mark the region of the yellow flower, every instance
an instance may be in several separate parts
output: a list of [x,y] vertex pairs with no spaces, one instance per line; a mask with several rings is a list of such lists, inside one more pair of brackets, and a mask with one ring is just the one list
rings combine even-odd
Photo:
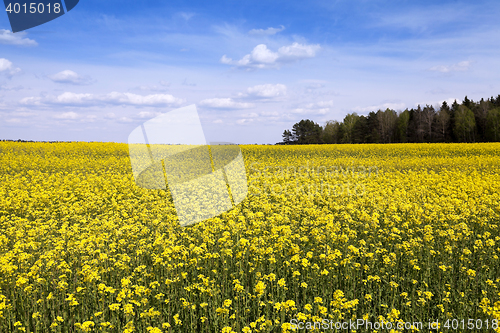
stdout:
[[120,304],[116,303],[112,303],[114,304],[111,304],[108,306],[111,311],[115,311],[119,309],[120,308]]
[[256,285],[255,288],[255,292],[256,292],[258,296],[262,296],[263,293],[266,288],[266,286],[263,281],[259,281]]
[[[494,274],[499,262],[500,224],[498,207],[500,188],[500,143],[441,144],[241,146],[249,189],[255,193],[247,195],[233,183],[231,165],[220,170],[215,147],[208,150],[210,169],[222,184],[228,182],[232,209],[189,226],[180,226],[179,215],[190,215],[196,220],[203,217],[201,208],[179,213],[175,203],[198,200],[199,207],[208,206],[220,196],[210,182],[183,198],[174,184],[187,186],[194,178],[185,165],[202,171],[207,152],[178,145],[152,145],[144,150],[143,165],[134,170],[130,160],[130,145],[109,143],[37,143],[0,141],[0,274],[8,285],[0,293],[0,332],[28,331],[27,323],[58,316],[46,324],[52,331],[63,330],[64,319],[76,311],[81,321],[72,328],[78,331],[168,331],[180,327],[210,326],[209,314],[215,312],[225,330],[232,333],[235,320],[246,323],[241,332],[292,331],[291,317],[301,321],[352,319],[357,313],[367,320],[401,321],[401,313],[413,313],[416,321],[424,321],[419,314],[436,311],[451,319],[453,313],[465,313],[474,303],[490,319],[500,319],[499,279]],[[487,100],[478,105],[485,117],[497,113],[498,102]],[[439,281],[453,281],[456,269],[462,285],[474,284],[482,287],[453,290],[453,286]],[[419,112],[436,120],[440,113],[426,110],[400,114],[415,120]],[[387,114],[382,111],[368,123],[380,132],[381,117]],[[336,290],[330,281],[339,281],[353,290]],[[151,157],[170,156],[158,165],[150,165]],[[383,312],[372,319],[374,299]],[[161,318],[160,307],[171,312],[166,319]],[[114,311],[123,311],[126,321],[122,323]],[[402,309],[393,307],[393,297],[399,298]],[[49,313],[56,304],[64,304],[57,313]],[[357,300],[352,291],[366,291]],[[395,125],[405,120],[396,114]],[[368,117],[354,125],[363,127]],[[157,185],[156,172],[162,175]]]
[[182,321],[179,318],[179,314],[175,314],[173,318],[174,318],[175,325],[179,325],[178,326],[182,325]]
[[124,313],[130,315],[135,315],[134,308],[133,304],[128,303],[123,306]]

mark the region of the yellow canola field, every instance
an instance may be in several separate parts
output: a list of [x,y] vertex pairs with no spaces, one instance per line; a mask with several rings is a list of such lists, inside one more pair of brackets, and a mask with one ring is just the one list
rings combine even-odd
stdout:
[[[399,323],[439,321],[443,333],[455,318],[461,328],[472,317],[475,326],[480,321],[484,332],[500,331],[500,144],[441,144],[241,146],[247,171],[249,195],[237,208],[189,227],[180,227],[169,191],[140,188],[135,185],[126,145],[109,143],[34,143],[0,142],[0,332],[290,332],[307,323],[326,323],[333,325],[351,320]],[[313,332],[332,332],[336,330],[318,326]],[[373,332],[363,326],[350,332]]]

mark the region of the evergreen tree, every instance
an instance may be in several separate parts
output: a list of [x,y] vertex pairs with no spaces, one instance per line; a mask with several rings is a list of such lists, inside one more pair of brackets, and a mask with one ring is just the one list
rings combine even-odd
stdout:
[[478,103],[472,104],[472,110],[474,114],[476,125],[476,140],[481,142],[485,140],[485,137],[487,129],[487,117],[488,111],[491,107],[491,103],[489,100],[485,101],[483,99]]
[[500,94],[495,98],[491,97],[491,102],[493,105],[493,107],[500,107]]
[[462,102],[462,106],[463,105],[469,109],[473,109],[472,108],[473,101],[468,99],[467,95],[466,97],[465,95],[464,101]]
[[317,144],[321,142],[321,136],[322,128],[316,123],[311,120],[307,119],[308,120],[303,120],[293,125],[292,132],[296,142],[299,144]]
[[366,117],[364,116],[359,116],[354,126],[353,133],[353,143],[364,143],[368,142],[368,138],[369,139],[367,135],[368,131],[368,122]]
[[288,144],[293,143],[295,141],[292,134],[289,130],[285,130],[282,136],[283,138],[283,143]]
[[328,143],[332,144],[345,143],[365,143],[420,142],[467,142],[500,141],[500,95],[476,102],[466,96],[461,104],[455,100],[450,107],[445,100],[437,111],[433,106],[426,105],[422,110],[420,105],[415,109],[406,110],[398,113],[391,109],[372,111],[366,116],[360,116],[355,113],[347,114],[342,122],[334,121],[328,121],[323,128],[311,120],[302,120],[294,125],[292,131],[286,129],[283,134],[283,144],[295,144]]
[[418,105],[417,109],[410,109],[410,116],[408,129],[410,140],[410,142],[424,142],[424,137],[425,131],[422,119],[423,116],[421,107]]
[[450,114],[449,131],[452,135],[452,142],[458,142],[458,138],[456,137],[455,126],[456,117],[455,116],[460,104],[459,105],[456,99],[452,104],[450,110]]
[[378,124],[377,117],[376,113],[372,111],[373,112],[370,112],[367,118],[367,143],[378,143],[380,142],[380,138],[378,130]]

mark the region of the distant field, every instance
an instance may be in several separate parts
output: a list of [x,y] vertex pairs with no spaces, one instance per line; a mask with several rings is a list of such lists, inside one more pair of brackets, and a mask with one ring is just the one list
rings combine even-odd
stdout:
[[[107,143],[34,143],[0,142],[0,332],[289,332],[300,323],[323,322],[329,325],[359,319],[374,322],[409,323],[439,321],[442,331],[483,332],[500,331],[500,144],[441,144],[241,146],[247,170],[249,195],[236,209],[189,227],[179,227],[174,205],[168,191],[141,189],[134,184],[127,145]],[[467,329],[468,319],[474,319],[474,329]],[[458,319],[459,329],[452,330],[453,319]],[[320,326],[316,332],[335,332]],[[356,332],[373,332],[363,326]]]

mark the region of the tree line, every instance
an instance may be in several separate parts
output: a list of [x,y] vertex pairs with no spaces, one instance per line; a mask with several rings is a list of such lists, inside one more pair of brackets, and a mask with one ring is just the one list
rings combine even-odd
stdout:
[[492,97],[486,100],[475,102],[466,97],[460,104],[455,100],[451,107],[446,101],[437,109],[433,106],[418,107],[398,112],[388,108],[384,111],[371,112],[366,116],[355,113],[347,114],[342,122],[331,120],[322,126],[309,119],[303,120],[293,125],[292,130],[285,130],[283,134],[283,141],[279,144],[316,144],[363,143],[401,143],[466,142],[500,142],[500,94],[496,98]]

